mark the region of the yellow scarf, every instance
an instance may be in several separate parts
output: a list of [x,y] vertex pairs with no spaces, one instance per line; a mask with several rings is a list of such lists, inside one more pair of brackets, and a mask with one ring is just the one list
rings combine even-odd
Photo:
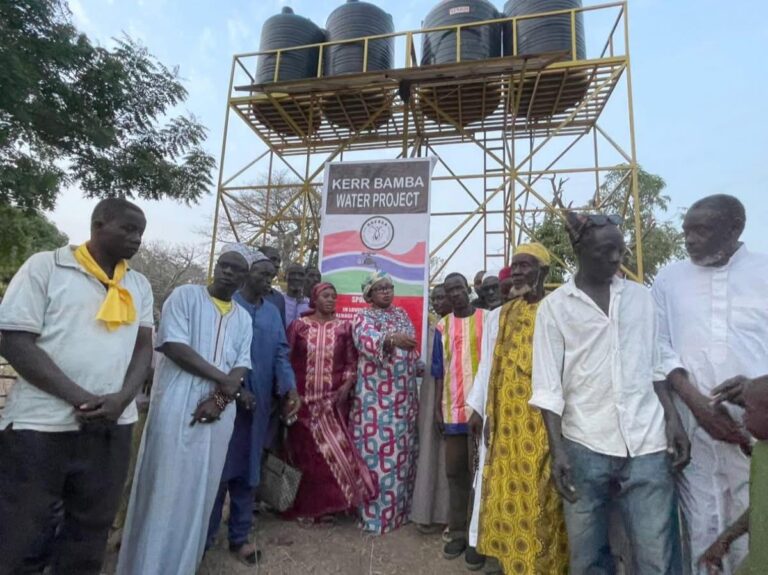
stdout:
[[122,325],[126,325],[134,323],[136,319],[136,312],[130,292],[119,284],[128,270],[127,262],[123,259],[115,266],[113,278],[109,278],[103,270],[93,258],[86,245],[82,244],[74,251],[74,257],[86,271],[108,287],[107,294],[95,318],[104,321],[108,330],[113,331]]

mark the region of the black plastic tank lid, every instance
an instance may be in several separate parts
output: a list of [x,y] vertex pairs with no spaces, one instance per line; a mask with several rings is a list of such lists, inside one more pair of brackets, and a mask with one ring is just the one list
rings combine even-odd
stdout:
[[294,14],[294,13],[293,9],[289,6],[284,6],[281,11],[284,14]]

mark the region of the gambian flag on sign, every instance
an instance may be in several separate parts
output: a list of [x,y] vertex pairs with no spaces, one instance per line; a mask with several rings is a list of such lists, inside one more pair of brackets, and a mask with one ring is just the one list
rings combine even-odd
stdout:
[[360,239],[359,233],[350,231],[327,235],[323,247],[323,279],[334,284],[340,293],[351,293],[360,292],[362,284],[373,269],[387,272],[393,278],[396,296],[414,296],[421,297],[423,293],[423,281],[425,270],[426,242],[418,242],[409,252],[398,254],[385,250],[374,252],[365,247]]
[[362,162],[327,163],[324,180],[320,254],[320,268],[324,280],[334,284],[338,293],[337,316],[352,319],[358,310],[368,305],[362,298],[362,284],[373,271],[385,271],[391,276],[395,290],[395,304],[405,309],[413,323],[422,345],[422,351],[426,349],[424,322],[426,316],[429,276],[429,194],[434,158],[414,158],[408,159]]

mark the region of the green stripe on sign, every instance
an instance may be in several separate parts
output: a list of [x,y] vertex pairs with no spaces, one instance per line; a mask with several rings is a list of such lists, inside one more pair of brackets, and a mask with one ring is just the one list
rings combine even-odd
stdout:
[[[352,270],[350,271],[345,271],[323,274],[323,281],[332,283],[336,288],[339,293],[361,293],[361,288],[369,274],[368,272]],[[396,281],[393,281],[396,296],[415,296],[419,297],[424,295],[424,290],[422,285],[418,284],[409,284]]]

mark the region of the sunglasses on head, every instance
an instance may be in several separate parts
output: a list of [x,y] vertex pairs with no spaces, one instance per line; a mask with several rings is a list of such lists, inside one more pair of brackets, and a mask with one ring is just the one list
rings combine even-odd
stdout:
[[624,222],[621,216],[614,214],[587,214],[589,215],[582,215],[583,221],[577,231],[576,236],[573,242],[575,244],[579,242],[586,231],[593,227],[602,227],[606,225],[611,225],[620,226]]

